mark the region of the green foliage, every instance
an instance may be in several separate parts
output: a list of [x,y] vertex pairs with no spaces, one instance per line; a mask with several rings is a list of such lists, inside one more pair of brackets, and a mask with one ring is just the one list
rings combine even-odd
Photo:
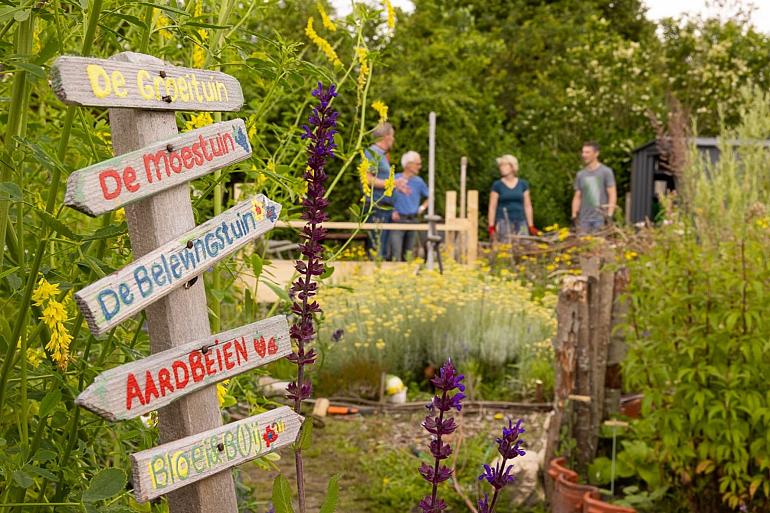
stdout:
[[742,93],[741,123],[736,130],[723,130],[720,146],[721,159],[712,166],[693,158],[685,173],[681,210],[675,221],[655,233],[645,254],[631,266],[630,311],[628,329],[629,354],[623,370],[629,387],[644,393],[642,419],[636,423],[635,438],[654,451],[664,473],[664,482],[680,497],[680,502],[698,511],[731,511],[742,507],[751,512],[766,511],[770,503],[770,481],[766,478],[770,465],[770,394],[766,394],[766,377],[770,369],[769,345],[770,335],[770,270],[767,257],[770,246],[770,181],[766,171],[770,162],[770,152],[763,142],[770,130],[770,96],[747,88]]
[[101,471],[94,476],[82,497],[83,502],[92,503],[111,498],[122,492],[125,488],[127,478],[125,472],[121,469],[109,468]]
[[286,477],[280,474],[274,480],[272,492],[272,503],[276,513],[294,513],[294,509],[292,505],[290,485]]

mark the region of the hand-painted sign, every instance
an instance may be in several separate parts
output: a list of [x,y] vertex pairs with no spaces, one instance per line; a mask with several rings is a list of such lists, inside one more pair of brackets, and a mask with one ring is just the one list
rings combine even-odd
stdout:
[[190,393],[286,356],[291,353],[291,344],[286,317],[279,315],[200,340],[183,344],[139,360],[109,370],[97,376],[93,383],[76,398],[77,404],[111,421],[130,419],[160,408]]
[[[256,195],[138,259],[122,269],[109,275],[77,292],[75,298],[88,323],[93,334],[100,334],[140,311],[153,302],[180,287],[219,261],[225,258],[257,237],[273,228],[282,206],[261,195]],[[167,215],[176,214],[171,210]]]
[[113,210],[130,203],[246,159],[251,155],[251,148],[243,119],[213,124],[149,146],[82,169],[71,174],[68,179],[65,204],[87,214],[94,216]]
[[222,471],[266,454],[295,441],[304,419],[288,407],[284,406],[271,411],[228,424],[217,429],[190,436],[131,455],[134,493],[138,502],[142,503]]
[[65,56],[57,58],[52,67],[51,74],[52,89],[63,103],[85,106],[115,107],[168,110],[238,111],[245,100],[239,83],[234,77],[220,72],[178,67],[166,64],[152,65],[84,57]]

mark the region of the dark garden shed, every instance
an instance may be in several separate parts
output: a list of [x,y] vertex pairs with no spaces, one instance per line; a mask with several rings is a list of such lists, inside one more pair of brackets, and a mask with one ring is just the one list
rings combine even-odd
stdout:
[[[668,159],[658,140],[654,140],[633,150],[632,160],[630,201],[628,221],[633,224],[656,219],[658,204],[658,197],[672,191],[676,190],[677,186],[675,178],[667,165]],[[690,139],[688,143],[694,143],[700,152],[707,154],[712,163],[719,159],[718,138],[697,137]]]

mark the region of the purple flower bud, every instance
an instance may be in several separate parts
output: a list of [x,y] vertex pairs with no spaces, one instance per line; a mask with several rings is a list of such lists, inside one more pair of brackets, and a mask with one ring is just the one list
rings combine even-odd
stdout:
[[338,342],[343,338],[344,334],[344,330],[341,328],[339,328],[332,333],[331,337],[334,342]]
[[427,496],[421,500],[418,506],[425,513],[440,513],[446,510],[447,506],[445,502],[441,499],[435,499],[431,496]]
[[430,448],[431,452],[435,459],[442,460],[447,458],[451,455],[452,451],[451,447],[447,444],[444,444],[440,439],[433,439],[430,444]]
[[479,499],[477,505],[478,503],[478,513],[491,513],[488,494],[485,493],[483,498]]

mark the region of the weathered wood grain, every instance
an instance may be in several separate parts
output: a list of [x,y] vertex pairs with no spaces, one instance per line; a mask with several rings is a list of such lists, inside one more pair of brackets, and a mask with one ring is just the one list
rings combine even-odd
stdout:
[[154,143],[141,149],[115,157],[72,173],[68,179],[65,204],[89,215],[94,216],[113,210],[182,183],[187,182],[227,166],[244,160],[250,156],[252,151],[248,138],[244,120],[238,119],[214,124]]
[[138,502],[142,503],[271,452],[295,441],[304,419],[288,407],[284,406],[271,411],[228,424],[217,429],[194,435],[160,446],[136,453],[131,456],[134,490],[134,494]]
[[58,57],[51,69],[51,83],[54,92],[63,103],[85,106],[131,108],[161,110],[237,111],[243,106],[244,98],[240,84],[235,78],[223,72],[177,67],[146,55],[124,52],[131,58],[120,60],[67,56]]
[[[218,216],[175,238],[116,272],[75,293],[75,300],[94,334],[100,334],[140,311],[150,304],[185,284],[219,261],[225,258],[257,237],[273,228],[282,206],[270,200],[263,195],[257,195],[240,203]],[[173,217],[177,213],[171,208],[162,214]]]
[[282,314],[225,332],[182,344],[142,359],[109,370],[97,376],[92,384],[78,396],[75,403],[111,421],[130,419],[160,408],[190,393],[286,356],[292,352],[287,320]]

